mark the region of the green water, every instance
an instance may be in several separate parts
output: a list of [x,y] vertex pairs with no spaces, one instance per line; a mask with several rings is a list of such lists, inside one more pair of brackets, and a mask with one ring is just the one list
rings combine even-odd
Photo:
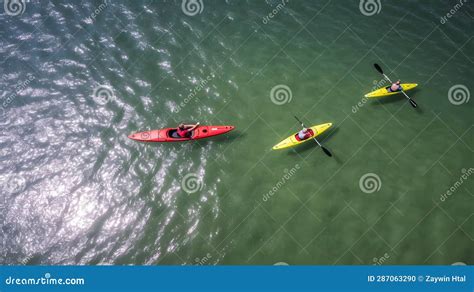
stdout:
[[[79,6],[66,2],[28,3],[22,16],[1,15],[2,101],[15,94],[11,102],[3,103],[0,166],[3,200],[1,250],[2,264],[235,264],[239,265],[308,264],[470,264],[474,263],[473,180],[473,110],[470,92],[474,89],[472,69],[473,62],[472,3],[465,3],[443,24],[440,19],[453,9],[456,1],[381,1],[379,13],[367,17],[361,12],[358,1],[291,1],[279,6],[277,1],[202,1],[202,12],[190,17],[183,12],[180,1],[115,1],[104,6],[88,0]],[[134,132],[174,126],[181,121],[213,125],[234,125],[236,130],[223,136],[188,143],[148,144],[128,140],[127,135]],[[318,139],[335,155],[329,159],[313,141],[288,150],[271,151],[272,146],[300,129],[294,114],[309,125],[331,122],[334,126]],[[402,95],[368,100],[363,98],[383,78],[372,65],[378,62],[390,78],[420,84],[407,94],[419,104],[415,110]],[[93,100],[94,88],[104,84],[114,96],[106,100]],[[272,87],[286,85],[288,95],[271,101]],[[376,181],[374,186],[370,178],[365,193],[359,182],[367,174]],[[15,89],[31,75],[34,79],[20,90]],[[452,187],[452,195],[442,196]]]

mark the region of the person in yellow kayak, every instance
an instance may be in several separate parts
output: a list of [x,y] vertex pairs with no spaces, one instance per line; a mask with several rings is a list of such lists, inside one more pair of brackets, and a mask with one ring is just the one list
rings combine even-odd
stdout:
[[394,83],[392,83],[392,84],[388,89],[389,92],[394,92],[401,91],[402,89],[401,85],[400,80],[399,80]]
[[312,134],[308,129],[304,127],[301,131],[298,132],[298,138],[301,140],[305,140],[312,136]]
[[200,123],[198,122],[197,124],[193,125],[185,125],[184,123],[180,123],[178,126],[177,131],[178,136],[182,138],[189,138],[191,135],[193,130],[194,130],[198,127]]

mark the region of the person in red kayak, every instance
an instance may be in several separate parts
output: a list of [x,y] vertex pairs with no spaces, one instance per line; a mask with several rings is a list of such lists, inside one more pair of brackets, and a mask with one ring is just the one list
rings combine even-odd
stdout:
[[389,91],[392,92],[401,91],[402,89],[402,88],[400,84],[400,80],[398,80],[389,87]]
[[199,121],[197,124],[193,125],[186,125],[182,123],[178,125],[177,132],[178,136],[182,138],[187,138],[191,136],[192,131],[196,129],[199,125]]

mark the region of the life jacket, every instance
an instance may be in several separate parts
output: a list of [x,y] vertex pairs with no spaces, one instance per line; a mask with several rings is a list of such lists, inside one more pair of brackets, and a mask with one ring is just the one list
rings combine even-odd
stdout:
[[302,141],[307,139],[313,136],[314,134],[313,130],[309,128],[308,128],[306,133],[305,134],[304,138],[302,140],[299,136],[299,131],[295,136],[296,140],[298,141]]
[[182,129],[178,127],[177,130],[177,134],[182,138],[186,138],[188,131],[187,129]]
[[395,85],[399,86],[397,88],[397,90],[392,90],[392,86],[393,84],[388,87],[390,89],[387,91],[391,92],[395,92],[403,90],[402,89],[402,88],[401,84],[395,84]]

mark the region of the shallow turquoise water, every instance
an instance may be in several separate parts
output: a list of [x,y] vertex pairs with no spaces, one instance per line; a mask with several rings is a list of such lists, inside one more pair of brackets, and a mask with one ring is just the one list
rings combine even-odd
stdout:
[[[180,1],[84,2],[80,6],[66,2],[28,2],[22,15],[1,14],[0,48],[2,101],[0,145],[1,219],[0,255],[2,264],[292,264],[432,264],[473,263],[473,158],[472,101],[468,100],[473,87],[472,3],[464,3],[446,22],[441,20],[458,2],[432,0],[429,5],[411,1],[381,2],[371,17],[363,14],[358,1],[291,1],[279,6],[277,1],[201,1],[196,15],[185,15]],[[179,121],[234,125],[236,130],[225,136],[183,144],[142,144],[127,139],[131,132],[175,126]],[[272,146],[299,129],[294,114],[310,125],[331,122],[335,125],[319,139],[335,154],[331,160],[312,141],[291,150],[271,151]],[[420,83],[417,89],[407,92],[420,105],[415,111],[401,95],[372,100],[362,98],[382,80],[372,65],[379,62],[391,79]],[[271,98],[272,89],[286,88],[284,94]],[[359,182],[369,174],[365,193]],[[452,187],[452,195],[442,197]]]

